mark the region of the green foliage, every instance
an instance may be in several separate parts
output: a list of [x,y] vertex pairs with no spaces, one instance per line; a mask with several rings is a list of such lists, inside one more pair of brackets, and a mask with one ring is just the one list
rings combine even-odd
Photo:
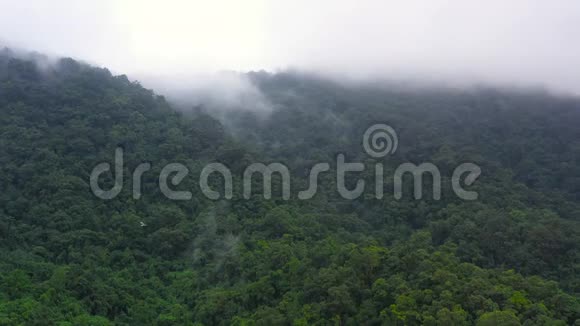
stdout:
[[[347,87],[315,78],[290,73],[248,74],[276,109],[265,117],[245,111],[226,112],[227,128],[201,109],[185,115],[174,111],[162,98],[123,77],[66,58],[48,69],[39,69],[30,58],[16,58],[5,50],[0,56],[0,325],[571,325],[580,319],[579,245],[580,183],[580,100],[554,97],[546,94],[479,89],[471,91],[415,90],[369,85]],[[219,161],[231,167],[237,187],[246,162],[283,161],[292,169],[293,185],[308,186],[307,168],[320,161],[333,162],[337,153],[345,153],[350,160],[376,164],[361,151],[360,140],[365,128],[376,122],[387,122],[399,131],[400,150],[383,164],[391,173],[400,162],[435,162],[447,176],[459,162],[473,161],[485,171],[475,187],[481,198],[475,202],[463,202],[448,193],[440,201],[391,198],[392,181],[385,180],[385,198],[378,200],[368,196],[352,201],[340,199],[331,172],[321,175],[320,191],[311,201],[283,200],[276,188],[272,199],[241,199],[239,186],[232,201],[209,201],[199,191],[196,178],[206,162]],[[124,189],[117,198],[104,202],[91,194],[87,180],[95,164],[112,161],[116,146],[125,148]],[[160,169],[170,162],[184,163],[193,176],[178,186],[193,193],[192,201],[168,201],[157,188]],[[131,197],[131,171],[142,162],[152,162],[152,170],[144,173],[141,200]],[[372,173],[360,174],[369,186],[374,186]],[[103,188],[113,184],[113,175],[103,176]]]
[[517,326],[521,325],[518,319],[514,313],[509,311],[495,311],[483,314],[477,321],[477,326],[493,326],[497,325],[510,326]]

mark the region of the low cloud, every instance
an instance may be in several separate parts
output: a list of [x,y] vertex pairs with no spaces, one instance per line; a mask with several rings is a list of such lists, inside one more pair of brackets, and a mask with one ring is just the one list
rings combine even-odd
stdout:
[[247,75],[235,72],[221,72],[217,73],[202,73],[187,75],[138,75],[134,76],[146,87],[154,89],[158,93],[163,94],[180,109],[185,110],[200,107],[205,110],[217,113],[216,111],[247,111],[259,113],[268,113],[272,110],[272,106],[260,90],[250,80]]
[[[580,46],[577,39],[580,28],[580,3],[574,0],[546,1],[513,0],[508,2],[499,0],[479,1],[474,0],[392,1],[373,0],[317,1],[279,1],[251,0],[240,2],[220,0],[215,1],[175,0],[162,1],[110,0],[82,4],[71,0],[43,1],[39,0],[11,1],[1,0],[0,39],[17,46],[45,53],[69,56],[109,68],[115,73],[137,76],[168,76],[191,75],[198,70],[207,73],[222,70],[248,71],[264,69],[270,71],[292,68],[316,72],[331,76],[358,79],[403,79],[452,83],[459,85],[482,82],[521,86],[540,85],[555,90],[580,94]],[[233,99],[254,103],[256,97],[246,82],[203,76],[208,88],[223,83],[235,92],[225,94],[213,93],[228,103]],[[158,83],[185,89],[181,83],[195,84],[196,89],[203,88],[198,81],[178,77],[176,82],[164,81]],[[145,78],[144,83],[154,83]]]

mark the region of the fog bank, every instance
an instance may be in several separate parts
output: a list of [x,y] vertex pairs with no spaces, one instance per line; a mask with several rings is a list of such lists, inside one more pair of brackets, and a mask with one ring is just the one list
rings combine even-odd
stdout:
[[[244,71],[265,69],[270,71],[293,68],[356,79],[395,78],[450,82],[456,84],[480,82],[522,85],[542,85],[552,89],[580,94],[580,46],[577,35],[580,28],[580,2],[572,0],[546,1],[475,1],[445,0],[396,2],[375,0],[345,1],[267,1],[263,0],[235,1],[197,1],[175,0],[166,1],[108,0],[94,2],[25,0],[17,2],[0,0],[0,43],[55,55],[70,56],[132,76],[158,76],[160,82],[144,80],[146,84],[171,84],[172,76],[181,75],[196,76],[222,70]],[[208,88],[216,82],[209,78]]]

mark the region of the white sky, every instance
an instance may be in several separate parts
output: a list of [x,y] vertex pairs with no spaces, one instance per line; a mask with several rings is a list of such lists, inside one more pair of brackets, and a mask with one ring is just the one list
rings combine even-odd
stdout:
[[544,84],[555,89],[580,92],[580,1],[574,0],[485,0],[413,0],[409,1],[369,0],[336,1],[324,0],[242,0],[238,1],[214,0],[199,1],[173,0],[155,1],[137,0],[76,1],[72,0],[0,0],[0,43],[51,54],[70,56],[110,68],[113,72],[140,75],[188,74],[199,71],[276,69],[291,67],[358,76],[419,76],[432,79],[448,78],[524,84]]

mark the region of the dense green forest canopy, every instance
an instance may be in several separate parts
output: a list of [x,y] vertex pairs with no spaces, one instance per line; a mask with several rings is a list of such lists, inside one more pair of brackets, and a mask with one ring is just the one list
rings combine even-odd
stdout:
[[[404,87],[382,84],[346,85],[301,73],[248,73],[248,77],[269,101],[272,111],[232,110],[215,116],[203,106],[184,111],[176,110],[163,98],[122,76],[69,59],[49,60],[39,55],[22,56],[6,50],[0,52],[0,325],[530,325],[571,325],[580,323],[580,98],[554,96],[544,92],[477,88],[461,90]],[[455,165],[474,161],[483,171],[474,188],[480,194],[477,201],[465,201],[444,192],[442,200],[414,200],[410,191],[399,201],[392,196],[393,180],[385,179],[383,199],[366,196],[347,201],[337,194],[332,172],[322,177],[319,191],[312,200],[283,199],[275,186],[273,199],[265,200],[257,188],[251,199],[210,200],[203,196],[194,177],[186,179],[177,188],[192,190],[192,200],[171,201],[159,192],[159,173],[166,163],[181,162],[196,177],[206,163],[219,162],[231,169],[238,194],[243,169],[252,162],[283,162],[290,168],[296,188],[308,185],[308,170],[317,162],[334,162],[339,152],[350,160],[383,165],[389,174],[402,162],[433,162],[441,169],[445,188]],[[117,147],[124,148],[124,186],[121,194],[108,202],[93,196],[88,177],[97,163],[112,162]],[[387,123],[398,131],[399,149],[386,159],[374,159],[363,152],[360,135],[374,123]],[[131,193],[131,172],[142,162],[150,162],[153,170],[143,176],[143,196],[136,200]],[[348,178],[349,185],[361,178],[373,185],[373,173],[365,172]],[[113,174],[105,175],[104,186],[112,185]]]

